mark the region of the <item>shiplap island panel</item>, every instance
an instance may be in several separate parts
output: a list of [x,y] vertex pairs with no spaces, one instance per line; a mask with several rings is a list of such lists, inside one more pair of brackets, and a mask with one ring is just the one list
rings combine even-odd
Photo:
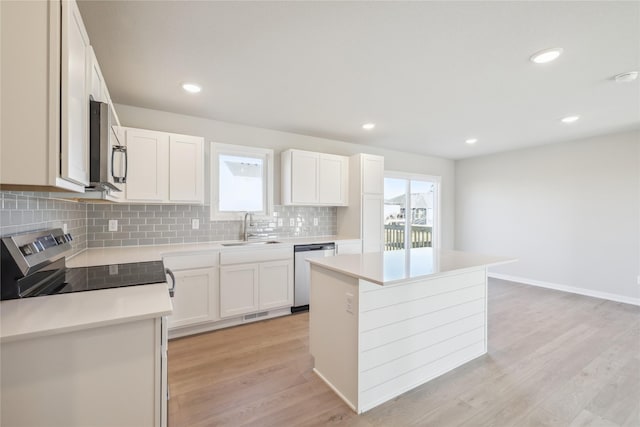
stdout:
[[486,353],[487,341],[486,303],[487,299],[487,266],[515,261],[511,259],[427,248],[409,250],[348,255],[311,260],[310,350],[314,360],[314,370],[354,411],[361,413]]

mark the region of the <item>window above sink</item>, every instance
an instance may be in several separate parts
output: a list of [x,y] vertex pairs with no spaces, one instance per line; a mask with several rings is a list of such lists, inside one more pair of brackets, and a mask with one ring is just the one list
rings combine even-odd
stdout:
[[211,143],[211,220],[220,220],[239,219],[247,212],[259,215],[269,215],[273,209],[273,150],[244,146],[216,143]]

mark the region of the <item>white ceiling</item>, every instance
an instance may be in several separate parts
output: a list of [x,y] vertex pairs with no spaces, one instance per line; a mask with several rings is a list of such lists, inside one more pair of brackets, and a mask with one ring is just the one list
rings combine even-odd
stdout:
[[[279,130],[456,159],[640,127],[640,83],[616,84],[610,77],[622,72],[640,69],[640,2],[328,2],[80,1],[80,9],[114,102]],[[556,62],[538,66],[529,61],[530,54],[549,47],[564,47],[564,53]],[[186,81],[198,82],[204,89],[198,96],[185,93],[179,85]],[[582,119],[571,125],[561,124],[560,118],[578,113]],[[367,133],[360,126],[367,122],[376,122],[376,129]],[[474,147],[463,143],[469,137],[479,138]]]

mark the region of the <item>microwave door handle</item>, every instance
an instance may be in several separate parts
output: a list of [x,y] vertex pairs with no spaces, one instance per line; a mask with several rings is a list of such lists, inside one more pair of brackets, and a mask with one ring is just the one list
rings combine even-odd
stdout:
[[[126,183],[127,174],[128,170],[128,161],[127,150],[125,146],[117,145],[112,146],[111,173],[115,183]],[[116,152],[122,153],[124,156],[124,176],[115,176],[115,156]]]
[[124,160],[124,175],[121,182],[126,183],[128,172],[128,154],[126,146],[123,146]]

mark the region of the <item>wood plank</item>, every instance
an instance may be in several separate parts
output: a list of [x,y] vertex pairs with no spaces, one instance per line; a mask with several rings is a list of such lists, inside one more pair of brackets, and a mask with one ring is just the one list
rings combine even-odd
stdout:
[[169,419],[171,427],[216,426],[379,426],[454,426],[458,425],[529,426],[624,426],[635,427],[639,426],[640,379],[635,375],[640,358],[640,308],[633,306],[498,280],[489,279],[489,353],[437,378],[359,416],[354,413],[311,371],[312,363],[308,348],[308,313],[283,317],[169,341],[170,392]]

